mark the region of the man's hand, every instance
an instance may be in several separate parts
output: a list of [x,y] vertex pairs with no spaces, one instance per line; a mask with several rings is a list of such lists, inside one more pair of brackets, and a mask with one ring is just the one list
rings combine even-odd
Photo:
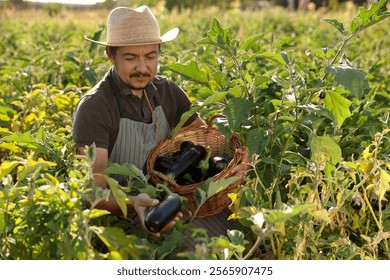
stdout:
[[[147,208],[156,206],[160,203],[157,199],[153,199],[148,196],[147,194],[142,193],[138,195],[130,197],[131,201],[131,204],[133,208],[139,217],[144,229],[147,230],[145,226],[144,227],[145,216]],[[162,230],[161,232],[164,232],[169,230],[175,226],[175,225],[180,219],[183,215],[180,211]],[[162,236],[160,232],[156,233],[152,233],[148,231],[151,234],[157,237],[158,237]]]

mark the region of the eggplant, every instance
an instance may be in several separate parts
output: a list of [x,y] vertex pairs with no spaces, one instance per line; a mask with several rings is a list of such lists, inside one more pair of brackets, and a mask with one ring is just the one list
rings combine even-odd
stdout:
[[215,156],[212,158],[210,158],[209,163],[209,169],[206,175],[207,178],[212,177],[216,175],[222,171],[228,166],[229,162],[225,157],[221,156]]
[[[181,178],[188,174],[191,178],[192,183],[201,181],[203,176],[201,170],[198,166],[200,161],[206,156],[207,152],[206,148],[202,146],[198,145],[194,145],[194,143],[190,141],[183,141],[180,145],[180,150],[175,152],[173,155],[174,160],[161,156],[157,158],[154,165],[154,169],[163,173],[164,174],[173,174],[175,180],[179,183]],[[181,185],[188,185],[188,180],[183,180],[184,184],[178,183]]]
[[214,156],[212,160],[212,165],[214,169],[215,174],[217,174],[222,171],[228,166],[229,162],[225,157],[218,156]]
[[352,208],[356,210],[360,210],[361,209],[363,204],[363,200],[362,197],[358,196],[354,196],[352,199],[351,204]]
[[199,158],[202,159],[207,155],[207,151],[205,147],[198,145],[195,146],[195,147],[197,150],[199,154]]
[[165,198],[161,203],[154,207],[146,214],[144,223],[146,228],[151,232],[154,233],[160,232],[177,214],[181,208],[181,201],[180,197],[176,194],[172,193]]
[[180,145],[180,152],[182,153],[190,148],[194,147],[194,143],[190,141],[183,141]]
[[372,206],[374,210],[379,211],[379,209],[384,210],[386,207],[388,203],[388,200],[385,198],[384,198],[381,200],[376,199],[372,201]]
[[161,156],[155,159],[154,169],[162,173],[166,174],[171,172],[172,167],[174,163],[173,161],[165,157]]
[[191,147],[179,155],[179,156],[174,163],[171,170],[174,175],[175,179],[177,179],[183,176],[187,171],[190,166],[195,166],[198,162],[199,164],[201,154],[200,153],[195,147]]

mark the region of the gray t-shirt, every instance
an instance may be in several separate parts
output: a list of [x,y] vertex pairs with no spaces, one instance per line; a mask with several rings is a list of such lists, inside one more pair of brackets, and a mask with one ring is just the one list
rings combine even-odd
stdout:
[[[144,95],[141,99],[132,94],[131,91],[124,82],[120,79],[115,70],[111,68],[100,82],[81,98],[77,105],[74,113],[73,128],[73,136],[77,147],[91,146],[94,142],[97,147],[106,148],[110,154],[118,135],[120,119],[120,114],[117,100],[109,82],[108,78],[110,75],[120,92],[120,101],[128,119],[146,123],[152,123],[152,117],[150,107]],[[183,90],[175,83],[163,77],[156,77],[150,85],[145,89],[148,96],[152,109],[161,104],[171,129],[175,127],[179,122],[182,114],[189,110],[191,102]],[[195,113],[184,125],[190,124],[198,116]]]

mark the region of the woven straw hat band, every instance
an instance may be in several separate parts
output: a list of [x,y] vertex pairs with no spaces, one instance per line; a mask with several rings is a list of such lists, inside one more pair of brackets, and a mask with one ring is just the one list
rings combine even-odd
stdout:
[[124,7],[117,7],[110,12],[107,22],[107,42],[96,41],[86,37],[84,38],[92,42],[108,46],[126,46],[137,45],[158,44],[170,41],[176,38],[179,32],[178,28],[174,28],[162,36],[160,36],[160,27],[155,17],[147,6],[142,6],[135,9]]

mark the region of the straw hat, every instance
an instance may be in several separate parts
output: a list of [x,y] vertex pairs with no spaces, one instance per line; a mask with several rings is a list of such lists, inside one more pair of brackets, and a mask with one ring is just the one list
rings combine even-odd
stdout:
[[117,7],[110,12],[107,22],[107,42],[98,41],[85,37],[86,40],[103,45],[116,47],[123,46],[147,45],[150,44],[158,44],[170,41],[176,38],[179,32],[179,28],[174,28],[160,37],[160,30],[159,25],[155,17],[147,6],[140,6],[139,8],[133,9],[125,7]]

